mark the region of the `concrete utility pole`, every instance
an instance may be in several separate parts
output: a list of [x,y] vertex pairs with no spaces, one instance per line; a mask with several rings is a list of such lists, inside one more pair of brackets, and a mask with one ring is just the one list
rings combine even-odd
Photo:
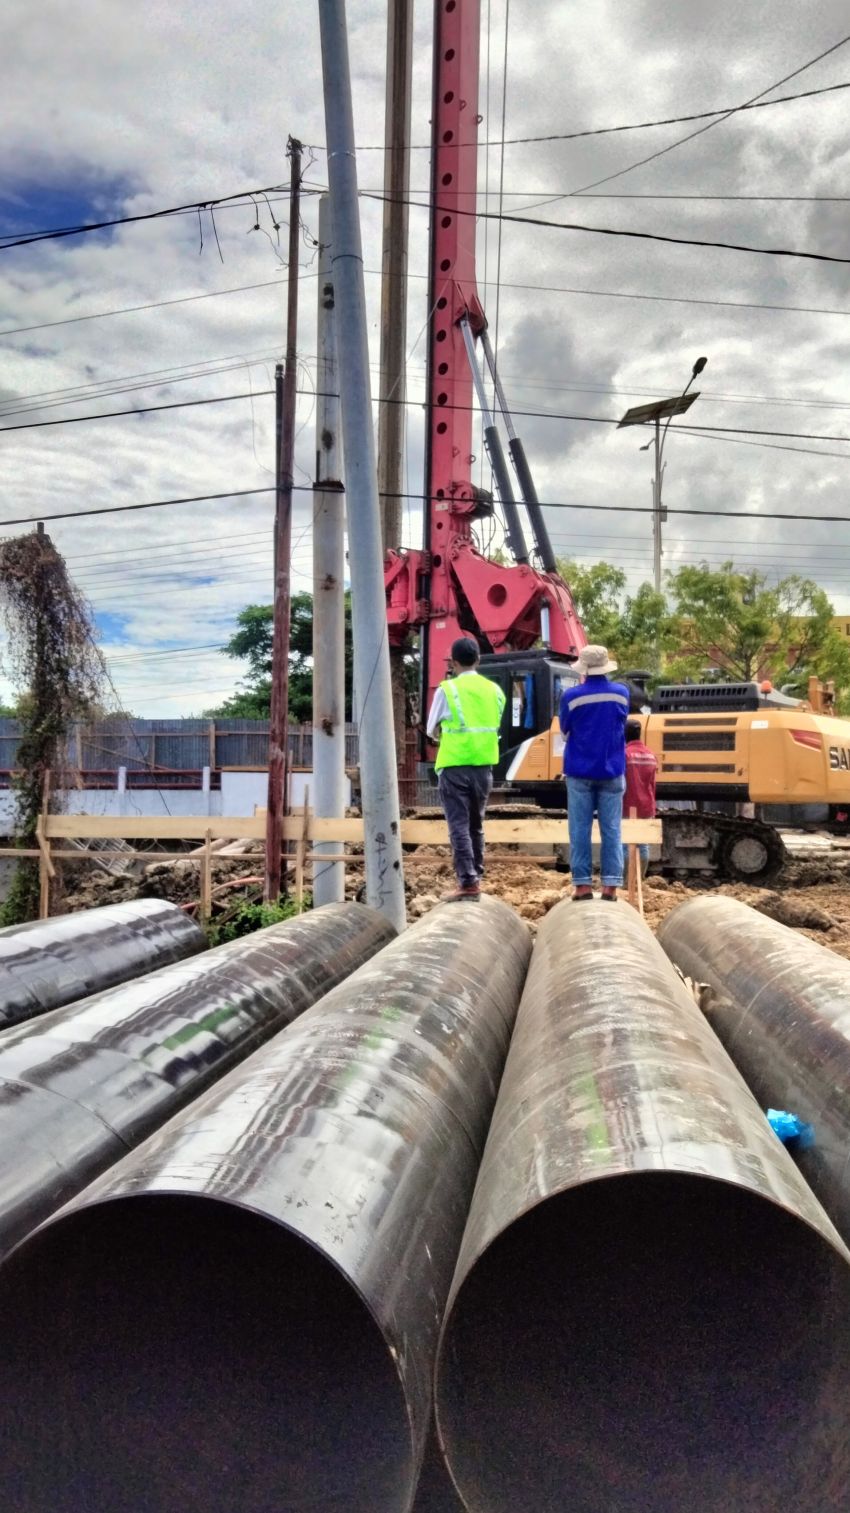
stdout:
[[[344,505],[339,428],[339,377],[336,358],[334,297],[331,258],[331,211],[327,194],[319,202],[319,277],[317,337],[316,463],[313,526],[313,747],[314,815],[335,818],[343,816],[345,808],[345,742]],[[344,863],[316,861],[313,871],[313,901],[315,907],[344,900]],[[340,853],[341,841],[315,843],[314,853]]]
[[[387,0],[387,42],[382,280],[379,415],[378,424],[378,483],[384,552],[400,548],[402,539],[403,469],[405,434],[405,366],[407,306],[407,248],[408,244],[413,28],[413,0]],[[390,647],[396,753],[399,764],[404,761],[406,736],[405,723],[406,708],[404,655],[401,647]]]
[[360,706],[360,765],[365,844],[367,902],[382,911],[399,930],[406,925],[397,771],[393,735],[392,699],[379,504],[371,400],[368,344],[345,0],[319,0],[329,181],[333,219],[332,260],[345,464],[349,553],[353,608],[354,660]]
[[286,354],[285,370],[276,367],[277,432],[276,501],[274,543],[274,566],[275,578],[269,756],[264,893],[266,901],[276,900],[281,894],[283,819],[286,806],[286,791],[291,579],[291,529],[296,401],[296,362],[300,217],[301,143],[290,137],[288,148],[291,169]]

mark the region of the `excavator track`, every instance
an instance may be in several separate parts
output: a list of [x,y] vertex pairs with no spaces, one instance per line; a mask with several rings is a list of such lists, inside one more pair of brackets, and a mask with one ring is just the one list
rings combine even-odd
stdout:
[[759,883],[769,881],[780,872],[788,859],[784,842],[777,830],[761,821],[706,812],[687,811],[678,813],[668,812],[661,814],[663,824],[662,869],[682,877],[702,873],[736,881]]

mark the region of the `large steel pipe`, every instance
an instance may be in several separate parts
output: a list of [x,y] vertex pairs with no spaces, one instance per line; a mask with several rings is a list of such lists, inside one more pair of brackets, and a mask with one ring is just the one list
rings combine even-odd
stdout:
[[685,974],[709,988],[703,1002],[710,1021],[762,1106],[790,1110],[814,1126],[814,1144],[796,1153],[800,1167],[844,1237],[850,1242],[850,963],[825,948],[732,899],[717,896],[694,899],[679,908],[664,922],[659,937],[664,949]]
[[200,927],[175,905],[158,899],[144,899],[61,916],[0,930],[0,1030],[202,951],[206,942]]
[[436,909],[38,1231],[0,1269],[0,1505],[22,1513],[235,1513],[402,1513],[410,1507],[430,1417],[432,1356],[527,966],[531,942],[524,922],[494,899]]
[[461,1251],[441,1343],[437,1382],[437,1422],[453,1475],[467,1507],[480,1513],[769,1513],[785,1507],[835,1513],[850,1501],[850,1256],[666,957],[635,912],[598,903],[557,906],[540,930]]
[[51,1013],[0,1035],[0,1257],[42,1220],[143,1139],[237,1061],[273,1035],[387,943],[395,933],[375,912],[357,904],[341,904],[274,926]]

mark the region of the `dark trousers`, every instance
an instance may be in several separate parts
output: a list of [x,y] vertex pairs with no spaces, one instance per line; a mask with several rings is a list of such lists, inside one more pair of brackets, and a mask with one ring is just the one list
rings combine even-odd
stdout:
[[448,826],[454,866],[459,886],[464,887],[477,886],[484,871],[484,845],[483,822],[487,801],[493,785],[492,767],[487,766],[444,767],[438,774],[439,794]]

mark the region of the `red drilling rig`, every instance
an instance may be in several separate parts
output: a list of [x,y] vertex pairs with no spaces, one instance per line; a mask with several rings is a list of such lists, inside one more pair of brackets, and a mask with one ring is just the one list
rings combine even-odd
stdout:
[[[530,727],[533,706],[551,708],[556,681],[587,640],[568,587],[559,573],[522,444],[511,422],[488,334],[486,317],[476,288],[476,219],[480,0],[435,0],[426,453],[423,549],[389,553],[384,567],[391,643],[403,646],[412,630],[421,628],[423,716],[448,667],[451,642],[460,634],[474,634],[486,654],[484,669],[504,685],[507,701],[502,747],[505,760]],[[495,500],[472,482],[473,393],[483,414],[485,444],[503,511],[507,543],[515,564],[504,567],[488,559],[474,543],[473,524],[493,516]],[[494,385],[496,404],[508,433],[508,447],[534,540],[533,554],[529,553],[495,414],[491,413],[479,353]]]

